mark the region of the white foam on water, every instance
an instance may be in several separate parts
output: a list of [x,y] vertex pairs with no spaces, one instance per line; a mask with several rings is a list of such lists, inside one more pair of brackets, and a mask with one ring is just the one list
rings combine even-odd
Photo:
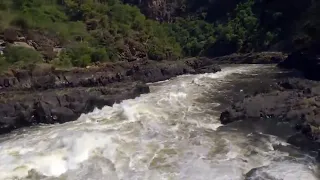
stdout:
[[111,107],[107,106],[87,114],[83,114],[77,121],[51,126],[43,126],[31,129],[20,135],[13,135],[7,140],[0,143],[0,179],[11,179],[18,178],[27,179],[29,172],[29,180],[34,171],[40,174],[41,179],[57,179],[80,180],[92,179],[151,180],[171,179],[194,180],[200,179],[233,180],[242,179],[251,169],[264,166],[271,167],[260,170],[276,178],[293,178],[286,173],[295,173],[299,177],[310,180],[315,179],[312,168],[303,161],[292,162],[287,159],[285,164],[275,160],[280,158],[289,157],[288,153],[274,150],[273,145],[278,145],[284,142],[275,137],[260,139],[261,143],[253,143],[252,137],[238,132],[224,132],[216,131],[220,124],[217,117],[212,115],[214,107],[220,104],[213,102],[208,105],[197,100],[206,92],[213,92],[227,80],[229,75],[247,73],[259,70],[260,66],[226,67],[223,71],[214,74],[188,75],[178,77],[171,80],[153,84],[150,93],[131,100],[126,100],[119,104],[115,104]]
[[248,178],[249,180],[260,179],[270,179],[279,180],[277,179],[286,180],[314,180],[319,179],[314,176],[314,175],[310,174],[310,169],[311,171],[312,167],[305,166],[305,165],[293,162],[283,161],[284,162],[280,162],[272,163],[266,167],[263,167],[256,170],[256,172]]

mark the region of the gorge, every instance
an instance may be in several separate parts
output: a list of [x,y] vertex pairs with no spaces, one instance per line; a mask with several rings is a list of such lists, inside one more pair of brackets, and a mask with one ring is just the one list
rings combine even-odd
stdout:
[[55,0],[50,1],[34,0],[0,0],[0,179],[51,180],[57,179],[79,180],[94,179],[137,180],[166,179],[193,180],[197,179],[238,180],[291,180],[320,179],[319,163],[320,155],[320,117],[319,32],[319,1],[253,0],[212,1],[176,0]]

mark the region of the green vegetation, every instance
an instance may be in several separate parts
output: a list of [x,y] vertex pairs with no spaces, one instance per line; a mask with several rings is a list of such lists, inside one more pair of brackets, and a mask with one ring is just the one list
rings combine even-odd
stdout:
[[215,42],[216,37],[215,34],[215,28],[213,24],[210,24],[202,20],[189,20],[179,18],[175,23],[173,23],[169,24],[168,27],[170,35],[174,37],[175,39],[180,45],[183,50],[183,54],[186,56],[197,56],[209,45]]
[[248,0],[247,2],[238,4],[235,10],[233,17],[231,19],[230,18],[228,23],[223,26],[219,26],[220,38],[236,43],[238,47],[238,49],[242,49],[246,42],[249,47],[249,49],[252,49],[252,45],[251,43],[255,41],[255,37],[257,32],[258,22],[257,18],[255,16],[252,11],[252,7],[254,3],[254,0]]
[[[153,60],[174,59],[181,57],[181,48],[174,38],[170,37],[166,28],[158,22],[146,18],[137,7],[124,4],[117,0],[53,0],[49,1],[37,0],[0,0],[0,30],[14,27],[19,29],[24,32],[35,30],[48,33],[52,37],[59,40],[59,43],[64,49],[57,58],[49,62],[59,66],[77,66],[84,67],[93,63],[111,61],[130,59],[138,57],[143,58],[145,57]],[[12,63],[11,59],[13,55],[5,53],[4,57],[8,63]],[[18,55],[14,55],[18,58],[24,56],[25,52],[17,51]],[[22,58],[20,62],[26,62]]]
[[[176,22],[169,25],[169,32],[179,43],[183,50],[184,55],[191,56],[204,55],[208,55],[208,51],[211,51],[211,54],[216,55],[214,51],[220,46],[224,48],[221,44],[221,42],[229,46],[230,51],[226,51],[226,53],[241,52],[249,52],[267,47],[278,38],[276,33],[264,30],[260,25],[257,16],[253,12],[254,0],[248,0],[238,4],[234,10],[227,18],[228,20],[224,22],[209,23],[203,20],[188,20],[179,18]],[[230,46],[234,46],[234,48],[230,48]],[[225,55],[221,54],[217,53],[217,55]]]
[[35,50],[30,48],[22,47],[10,46],[6,48],[3,55],[1,56],[0,57],[0,65],[1,69],[7,68],[10,65],[12,65],[16,67],[21,67],[25,65],[33,64],[41,62],[42,60],[41,54]]
[[38,62],[42,60],[40,53],[35,50],[30,48],[10,46],[5,49],[4,54],[5,58],[7,62],[12,64],[20,62],[31,63],[33,63]]
[[[14,28],[23,34],[30,32],[40,35],[39,42],[56,42],[42,49],[42,45],[35,51],[30,49],[9,47],[0,59],[0,67],[7,66],[11,64],[30,63],[41,61],[40,59],[57,66],[67,67],[76,66],[82,67],[101,62],[130,60],[140,58],[147,58],[152,60],[177,59],[187,56],[212,55],[224,55],[229,53],[258,51],[266,49],[279,40],[281,30],[260,21],[260,14],[256,12],[255,8],[260,2],[253,0],[236,0],[229,5],[219,1],[198,3],[198,1],[190,0],[178,2],[187,4],[186,8],[180,9],[186,14],[179,17],[170,17],[170,22],[160,22],[150,19],[143,15],[137,7],[123,3],[119,0],[0,0],[0,33],[9,28]],[[274,21],[281,22],[282,12],[270,11]],[[213,3],[221,2],[221,12],[214,13],[211,9],[217,9]],[[57,46],[62,47],[62,51],[56,54],[52,49]],[[46,53],[57,55],[52,57],[47,57]],[[42,34],[48,39],[43,39]],[[219,14],[219,18],[213,18]]]

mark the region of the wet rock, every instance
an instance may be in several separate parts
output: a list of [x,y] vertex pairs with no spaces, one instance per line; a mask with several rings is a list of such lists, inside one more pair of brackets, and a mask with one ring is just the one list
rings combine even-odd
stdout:
[[50,124],[55,123],[63,123],[75,120],[83,113],[91,112],[95,107],[100,108],[107,105],[111,105],[126,99],[133,98],[150,91],[148,86],[142,83],[136,82],[131,83],[127,82],[126,83],[114,84],[107,87],[100,87],[88,89],[86,88],[73,88],[56,91],[48,90],[42,91],[41,93],[37,92],[29,93],[28,95],[24,94],[12,94],[15,92],[7,92],[6,96],[7,103],[2,101],[0,104],[1,109],[0,112],[0,133],[5,133],[17,128],[40,123]]
[[71,109],[64,107],[58,107],[51,110],[52,119],[55,121],[58,121],[60,123],[64,123],[77,118],[77,116]]
[[319,131],[320,123],[320,104],[318,101],[320,98],[320,83],[304,79],[292,78],[278,82],[274,87],[273,91],[264,93],[260,93],[253,95],[249,95],[242,100],[233,104],[221,114],[220,119],[221,123],[226,124],[241,120],[246,120],[250,119],[263,120],[267,121],[271,119],[275,119],[280,122],[286,122],[294,130],[299,134],[295,135],[291,135],[288,138],[288,142],[299,147],[304,148],[309,147],[307,148],[316,151],[320,151],[320,145],[318,141],[320,137],[320,129]]
[[195,73],[201,74],[202,73],[209,73],[221,71],[221,68],[219,66],[215,65],[208,65],[210,66],[206,66],[199,68],[196,69]]
[[316,142],[311,139],[307,138],[304,134],[300,133],[298,133],[288,138],[288,143],[289,143],[295,146],[299,147],[304,150],[312,150],[310,151],[319,150],[320,148],[320,143]]

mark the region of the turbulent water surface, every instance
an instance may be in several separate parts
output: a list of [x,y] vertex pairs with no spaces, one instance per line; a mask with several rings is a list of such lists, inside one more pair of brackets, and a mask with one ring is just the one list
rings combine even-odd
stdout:
[[188,75],[177,77],[167,81],[151,84],[151,93],[131,100],[127,100],[113,106],[104,108],[82,116],[77,121],[59,125],[34,127],[13,133],[0,138],[0,179],[45,179],[94,180],[203,180],[240,180],[244,179],[305,180],[319,179],[317,172],[318,167],[313,158],[294,149],[279,138],[254,131],[250,132],[235,128],[222,128],[219,119],[220,110],[243,92],[249,90],[251,86],[264,85],[263,81],[272,81],[272,74],[277,74],[277,70],[270,66],[247,65],[225,67],[222,71],[214,74]]

